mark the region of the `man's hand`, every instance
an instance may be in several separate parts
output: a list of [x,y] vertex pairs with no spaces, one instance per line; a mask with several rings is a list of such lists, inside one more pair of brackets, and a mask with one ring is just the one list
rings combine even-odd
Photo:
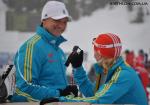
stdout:
[[60,96],[64,96],[71,95],[73,94],[76,98],[78,95],[78,89],[76,85],[69,85],[63,90],[60,89],[59,92],[60,90]]

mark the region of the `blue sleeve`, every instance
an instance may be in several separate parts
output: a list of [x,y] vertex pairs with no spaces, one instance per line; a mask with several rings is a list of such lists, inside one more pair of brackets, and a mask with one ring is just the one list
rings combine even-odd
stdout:
[[16,94],[26,97],[30,102],[30,100],[34,101],[37,100],[41,100],[45,98],[54,97],[58,97],[60,95],[59,92],[59,91],[52,87],[49,87],[43,86],[38,83],[40,71],[42,65],[44,61],[43,57],[44,57],[40,49],[33,48],[32,46],[28,45],[29,46],[25,47],[24,46],[21,48],[20,49],[16,55],[15,59],[16,73],[16,86],[17,84],[16,90]]
[[80,91],[85,95],[83,96],[89,97],[94,95],[94,87],[90,80],[88,78],[85,71],[84,70],[82,66],[73,70],[74,71],[73,74],[74,72],[74,77],[75,81],[79,87]]
[[[79,98],[81,97],[72,98],[74,97],[60,97],[60,101],[67,102],[88,102],[94,104],[113,104],[116,100],[120,98],[127,93],[129,89],[133,86],[134,82],[130,80],[132,80],[133,79],[130,73],[126,72],[127,73],[123,73],[120,71],[118,72],[114,75],[110,81],[100,87],[99,89],[93,97]],[[126,77],[127,75],[128,77],[128,78]],[[130,77],[132,78],[129,78]]]

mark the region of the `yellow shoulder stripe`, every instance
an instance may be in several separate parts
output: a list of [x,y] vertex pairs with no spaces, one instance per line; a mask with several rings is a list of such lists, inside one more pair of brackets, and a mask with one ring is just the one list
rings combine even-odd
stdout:
[[32,80],[32,58],[33,48],[35,44],[41,37],[37,35],[35,35],[32,39],[27,42],[27,47],[25,56],[24,67],[24,79],[28,81],[29,82],[33,81]]

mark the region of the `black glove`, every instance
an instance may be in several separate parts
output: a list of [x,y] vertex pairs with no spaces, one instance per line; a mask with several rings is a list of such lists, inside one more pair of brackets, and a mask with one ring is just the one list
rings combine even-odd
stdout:
[[78,95],[78,89],[76,85],[69,85],[63,90],[60,89],[59,92],[60,90],[60,96],[65,96],[73,94],[76,98]]
[[72,94],[74,94],[75,97],[79,96],[78,95],[78,90],[77,85],[70,85],[67,87],[69,87]]
[[71,63],[73,68],[76,68],[81,66],[83,62],[83,51],[82,49],[79,53],[77,52],[73,52],[69,55],[68,59],[70,60],[70,64]]
[[42,105],[53,102],[59,102],[59,99],[57,98],[46,98],[48,99],[43,99],[40,103],[40,105]]
[[7,94],[7,89],[5,84],[4,81],[0,87],[0,103],[4,103],[6,100],[7,96],[8,92]]

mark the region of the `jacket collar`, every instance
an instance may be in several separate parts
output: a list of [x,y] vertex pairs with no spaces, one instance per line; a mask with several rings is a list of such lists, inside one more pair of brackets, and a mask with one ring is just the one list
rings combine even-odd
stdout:
[[116,62],[108,71],[108,73],[107,78],[108,76],[107,80],[112,77],[112,76],[117,69],[120,65],[120,64],[124,62],[123,58],[121,57],[119,57],[116,61]]
[[46,29],[41,26],[38,26],[36,30],[36,33],[39,35],[45,40],[49,43],[53,45],[58,46],[62,43],[66,41],[67,41],[64,37],[60,35],[60,36],[57,37],[48,32]]
[[[119,67],[122,62],[124,62],[123,58],[121,57],[119,57],[116,61],[116,62],[108,71],[109,74],[111,74]],[[95,72],[99,74],[103,72],[103,67],[99,66],[96,62],[94,65],[94,70],[97,71]]]

